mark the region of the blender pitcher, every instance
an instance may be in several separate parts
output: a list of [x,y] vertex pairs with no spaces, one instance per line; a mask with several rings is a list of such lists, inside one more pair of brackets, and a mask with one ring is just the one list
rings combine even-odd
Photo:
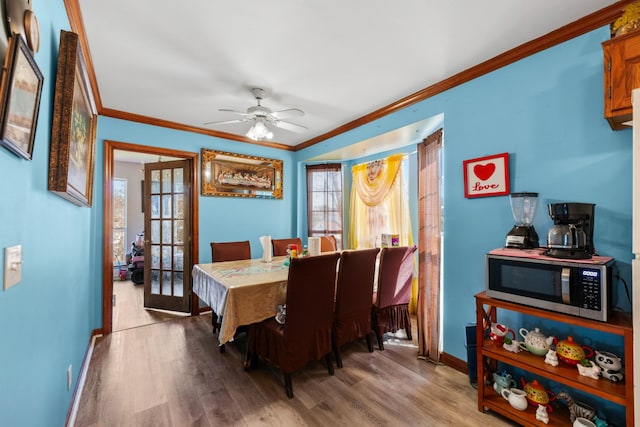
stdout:
[[538,193],[532,192],[510,193],[510,202],[515,223],[514,227],[507,233],[505,246],[509,248],[528,249],[539,247],[539,237],[533,226],[533,220],[536,212],[538,199]]

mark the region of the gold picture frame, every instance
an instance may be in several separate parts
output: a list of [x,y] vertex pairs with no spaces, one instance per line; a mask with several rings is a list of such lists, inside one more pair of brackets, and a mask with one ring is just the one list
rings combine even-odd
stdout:
[[63,198],[77,205],[90,207],[92,203],[97,117],[97,112],[77,34],[61,30],[60,43],[56,78],[49,166],[48,189]]
[[32,159],[35,136],[44,77],[37,65],[29,48],[23,38],[18,34],[14,33],[10,39],[2,75],[2,108],[0,132],[0,144],[16,155],[28,160]]
[[207,149],[203,148],[201,152],[201,195],[206,196],[237,197],[279,199],[283,198],[283,161],[279,160]]

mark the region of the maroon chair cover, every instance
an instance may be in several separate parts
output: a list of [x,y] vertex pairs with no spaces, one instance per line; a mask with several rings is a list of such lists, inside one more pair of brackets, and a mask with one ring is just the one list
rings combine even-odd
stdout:
[[232,261],[246,259],[251,259],[251,251],[250,242],[248,241],[224,242],[211,242],[212,263],[213,262]]
[[369,352],[373,351],[371,339],[371,305],[375,276],[376,258],[380,248],[359,250],[342,252],[339,264],[335,305],[335,314],[333,328],[333,344],[337,367],[343,367],[340,351],[340,346],[365,336]]
[[[212,262],[232,261],[251,258],[251,252],[250,241],[246,240],[247,241],[223,242],[210,242]],[[212,325],[214,335],[220,328],[220,320],[217,314],[212,309]],[[220,352],[224,352],[226,347],[222,344],[220,347]]]
[[378,277],[378,285],[372,310],[372,327],[376,334],[380,350],[384,350],[382,335],[387,332],[395,332],[400,329],[404,329],[408,340],[412,340],[411,329],[411,321],[408,308],[410,298],[414,267],[414,253],[417,249],[415,245],[408,247],[391,247],[383,248],[381,252]]
[[292,259],[289,268],[286,303],[286,320],[283,325],[276,322],[274,317],[249,326],[249,338],[245,369],[255,366],[259,358],[276,367],[284,373],[286,394],[289,398],[293,397],[291,373],[305,366],[308,362],[325,357],[330,375],[334,373],[331,358],[332,347],[331,342],[337,262],[340,255],[335,253],[318,256]]
[[323,252],[330,252],[337,251],[337,242],[335,236],[331,235],[326,235],[328,236],[320,236],[320,242],[321,246],[320,251]]
[[287,255],[287,248],[289,244],[293,244],[297,245],[298,249],[298,253],[301,254],[303,249],[302,242],[300,238],[289,238],[287,239],[272,239],[273,256],[282,256]]

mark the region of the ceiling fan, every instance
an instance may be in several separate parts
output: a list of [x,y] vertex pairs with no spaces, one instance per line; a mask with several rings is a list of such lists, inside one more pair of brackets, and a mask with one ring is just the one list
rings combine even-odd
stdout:
[[208,122],[203,125],[240,123],[254,121],[253,125],[246,135],[250,138],[255,140],[272,139],[273,134],[266,124],[290,131],[301,133],[307,131],[306,127],[292,123],[283,121],[282,119],[293,117],[299,117],[305,114],[302,110],[296,108],[292,108],[273,112],[268,108],[261,105],[261,101],[264,99],[265,91],[261,88],[252,88],[251,92],[257,101],[257,105],[249,107],[246,112],[229,109],[219,109],[219,111],[226,112],[230,112],[242,116],[241,118],[231,120]]

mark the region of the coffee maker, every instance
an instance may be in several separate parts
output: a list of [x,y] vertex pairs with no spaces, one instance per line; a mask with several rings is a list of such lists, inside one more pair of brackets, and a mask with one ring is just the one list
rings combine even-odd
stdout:
[[570,259],[590,259],[595,252],[593,244],[593,231],[595,204],[581,203],[554,203],[548,205],[549,214],[554,222],[548,233],[547,248],[545,254],[552,257]]
[[538,193],[531,192],[510,193],[510,202],[515,223],[513,227],[506,236],[505,247],[509,248],[526,249],[537,248],[539,245],[539,237],[533,225],[533,221],[537,207]]

